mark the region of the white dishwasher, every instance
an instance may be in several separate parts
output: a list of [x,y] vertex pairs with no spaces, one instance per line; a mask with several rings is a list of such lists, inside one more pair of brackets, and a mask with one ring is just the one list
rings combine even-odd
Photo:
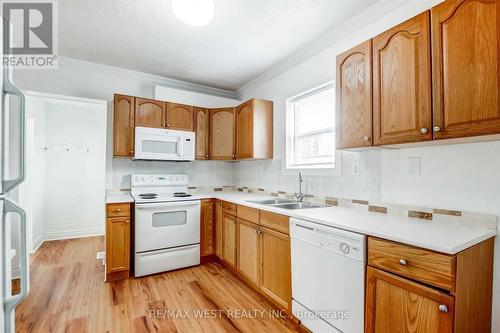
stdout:
[[315,333],[341,332],[346,333],[360,333],[364,331],[364,313],[365,267],[366,257],[365,252],[366,236],[319,224],[293,218],[290,223],[292,270],[292,311],[302,324]]

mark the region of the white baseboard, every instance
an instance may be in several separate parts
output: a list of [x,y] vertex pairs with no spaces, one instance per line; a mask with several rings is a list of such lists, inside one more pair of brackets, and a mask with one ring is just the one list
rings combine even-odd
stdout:
[[97,236],[101,236],[105,234],[104,228],[91,228],[89,229],[85,229],[65,231],[49,232],[45,232],[43,239],[44,241],[55,240],[78,238]]
[[31,254],[37,251],[41,245],[42,245],[45,240],[42,234],[36,239],[34,240],[32,244],[28,244],[28,253]]

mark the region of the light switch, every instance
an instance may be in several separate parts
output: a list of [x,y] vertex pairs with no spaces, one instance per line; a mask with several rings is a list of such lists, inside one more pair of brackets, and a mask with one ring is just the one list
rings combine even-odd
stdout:
[[408,160],[408,171],[409,175],[421,175],[421,157],[409,157]]

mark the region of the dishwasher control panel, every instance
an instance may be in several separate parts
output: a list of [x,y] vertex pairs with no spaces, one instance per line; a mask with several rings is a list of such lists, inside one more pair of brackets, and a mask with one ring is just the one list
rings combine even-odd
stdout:
[[326,250],[332,251],[359,261],[365,261],[365,252],[366,236],[348,231],[307,221],[292,218],[290,221],[290,236],[295,239],[297,239]]

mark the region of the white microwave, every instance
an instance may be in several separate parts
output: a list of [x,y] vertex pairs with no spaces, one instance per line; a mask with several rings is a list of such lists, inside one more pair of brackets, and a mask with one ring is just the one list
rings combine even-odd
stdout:
[[135,127],[135,150],[134,159],[141,160],[154,160],[177,161],[191,161],[195,159],[195,132],[172,130],[155,128]]

